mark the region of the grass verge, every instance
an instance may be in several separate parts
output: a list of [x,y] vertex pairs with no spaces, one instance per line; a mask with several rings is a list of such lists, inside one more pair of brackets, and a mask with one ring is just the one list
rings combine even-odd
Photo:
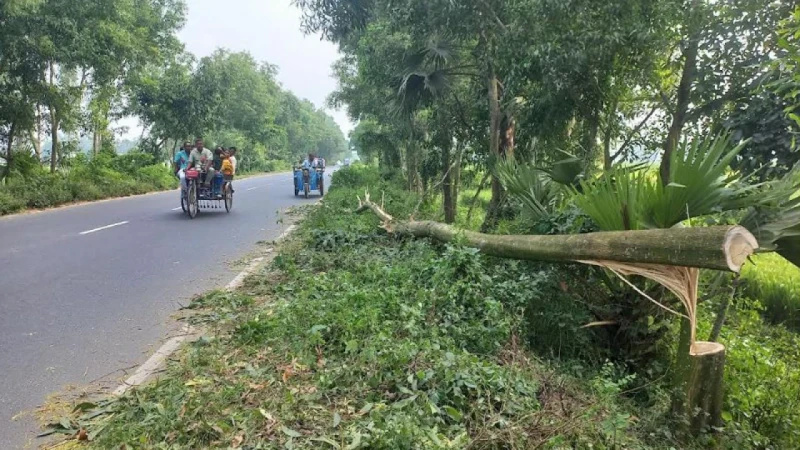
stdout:
[[244,287],[235,293],[214,292],[196,300],[191,307],[197,311],[191,320],[207,325],[208,336],[182,351],[159,380],[111,403],[95,406],[92,418],[69,421],[72,430],[84,429],[95,448],[197,448],[218,447],[265,448],[517,448],[585,446],[592,442],[634,443],[636,438],[626,431],[633,421],[613,399],[627,385],[626,377],[609,372],[580,389],[573,378],[528,353],[519,333],[525,303],[542,292],[535,287],[545,281],[546,273],[518,274],[520,278],[504,280],[506,266],[489,264],[472,250],[455,247],[441,248],[424,241],[397,240],[378,231],[375,217],[351,215],[351,207],[365,184],[386,192],[387,209],[410,212],[416,201],[366,169],[337,172],[335,186],[321,207],[312,210],[293,240],[284,244],[270,268],[247,279]]
[[[738,298],[720,340],[729,348],[726,373],[725,428],[716,438],[686,441],[675,432],[676,424],[669,412],[668,386],[660,372],[651,376],[605,361],[606,344],[582,326],[592,319],[580,302],[569,302],[565,277],[574,267],[539,265],[487,258],[459,245],[444,246],[425,240],[396,239],[380,231],[375,216],[353,216],[352,209],[365,188],[385,194],[385,207],[399,218],[410,214],[418,200],[400,188],[401,183],[366,167],[337,171],[333,188],[321,206],[311,209],[292,240],[282,244],[271,266],[247,279],[237,292],[212,292],[194,301],[190,320],[207,328],[205,337],[182,350],[158,380],[118,399],[77,406],[75,415],[53,426],[95,448],[305,448],[360,449],[697,448],[722,442],[725,448],[798,448],[800,371],[795,363],[800,342],[795,334],[763,322],[755,305]],[[708,334],[718,298],[701,308],[701,335]]]

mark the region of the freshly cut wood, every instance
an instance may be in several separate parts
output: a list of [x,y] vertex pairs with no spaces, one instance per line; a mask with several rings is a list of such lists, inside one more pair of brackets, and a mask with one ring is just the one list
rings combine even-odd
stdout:
[[461,236],[468,245],[478,249],[485,254],[513,259],[551,261],[609,261],[703,268],[739,272],[747,257],[758,248],[757,241],[747,229],[739,226],[720,226],[697,228],[677,228],[634,231],[602,232],[573,235],[492,235],[464,230],[442,223],[430,221],[397,221],[379,206],[369,200],[368,194],[361,202],[357,212],[371,210],[379,217],[387,231],[419,237],[429,237],[444,242],[451,242]]

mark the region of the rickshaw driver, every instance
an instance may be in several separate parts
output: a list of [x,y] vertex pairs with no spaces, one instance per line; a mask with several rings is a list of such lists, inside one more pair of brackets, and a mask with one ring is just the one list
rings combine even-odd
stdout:
[[212,165],[214,157],[213,153],[208,149],[204,147],[202,138],[195,141],[195,148],[191,153],[189,157],[187,170],[197,167],[202,171],[205,171],[206,175],[204,182],[205,185],[210,186],[214,179],[215,171]]
[[316,162],[315,156],[311,153],[308,154],[308,159],[303,161],[302,166],[303,169],[311,169],[316,167]]

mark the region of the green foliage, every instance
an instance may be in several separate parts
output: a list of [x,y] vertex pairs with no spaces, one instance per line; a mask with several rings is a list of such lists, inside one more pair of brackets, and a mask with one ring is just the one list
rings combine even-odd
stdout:
[[672,156],[670,183],[664,186],[659,177],[652,176],[649,172],[636,168],[618,167],[604,174],[595,182],[581,182],[581,191],[575,193],[574,201],[605,230],[634,230],[648,228],[669,228],[685,220],[704,216],[718,212],[741,209],[753,199],[747,195],[753,191],[753,187],[740,183],[740,176],[736,174],[730,175],[726,173],[731,162],[747,142],[734,147],[726,135],[694,140],[691,144],[685,142]]
[[563,196],[563,187],[550,179],[549,175],[537,168],[526,164],[517,164],[511,159],[496,162],[494,169],[497,176],[510,195],[522,203],[524,213],[533,221],[544,219],[555,213]]
[[112,156],[102,154],[90,161],[81,155],[68,162],[69,170],[52,174],[37,170],[25,177],[19,176],[12,177],[6,186],[0,186],[0,214],[8,214],[24,208],[44,208],[56,206],[75,201],[89,201],[112,197],[126,196],[160,190],[173,189],[177,186],[177,181],[171,170],[163,164],[154,164],[154,157],[148,154],[132,152],[122,156]]
[[321,206],[312,210],[300,228],[298,239],[283,246],[270,272],[250,277],[241,291],[233,293],[214,292],[195,301],[193,320],[214,323],[216,332],[186,349],[159,380],[103,409],[98,417],[69,421],[98,433],[92,445],[97,448],[125,446],[167,447],[282,446],[292,448],[462,448],[472,445],[489,448],[571,447],[624,445],[638,446],[626,408],[616,403],[619,393],[629,385],[630,378],[610,368],[596,376],[594,384],[583,392],[569,377],[528,356],[517,337],[525,325],[525,307],[532,303],[547,304],[548,273],[530,270],[527,264],[491,260],[457,245],[442,248],[425,241],[396,239],[376,231],[374,217],[352,215],[353,199],[367,188],[385,190],[387,205],[412,208],[415,200],[402,191],[402,180],[384,178],[374,169],[354,167],[336,172],[333,188]]
[[747,296],[758,301],[765,309],[764,313],[767,320],[775,324],[783,324],[788,327],[800,330],[800,268],[790,263],[776,253],[760,254],[753,258],[753,264],[747,264],[743,269],[742,276],[745,287],[744,291]]
[[[800,442],[800,368],[797,364],[800,353],[800,339],[797,334],[782,327],[765,323],[760,314],[762,307],[758,301],[750,298],[749,288],[745,288],[745,295],[737,296],[727,316],[726,325],[722,330],[719,341],[726,346],[725,393],[723,417],[726,422],[724,434],[725,448],[797,448]],[[700,309],[701,316],[699,333],[708,333],[712,319],[710,312],[715,310],[720,299],[716,298]]]

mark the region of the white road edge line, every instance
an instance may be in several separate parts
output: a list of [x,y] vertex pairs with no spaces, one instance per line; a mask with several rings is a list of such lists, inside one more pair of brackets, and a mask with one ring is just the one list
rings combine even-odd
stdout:
[[140,385],[147,380],[147,378],[155,372],[169,356],[177,350],[184,341],[191,337],[195,330],[191,325],[186,324],[181,330],[181,334],[170,339],[166,342],[143,364],[137,368],[133,375],[128,378],[118,387],[113,392],[113,396],[120,396],[126,393],[129,389]]
[[124,222],[120,222],[101,227],[85,231],[79,233],[80,235],[84,235],[111,228],[114,227],[124,225],[129,223],[129,221],[122,221]]
[[233,291],[242,285],[245,278],[255,271],[263,260],[263,257],[259,257],[253,259],[249,265],[242,271],[230,282],[226,285],[225,289],[229,291]]
[[257,187],[252,187],[245,190],[247,191],[251,191],[259,188]]
[[[181,344],[195,335],[197,330],[189,324],[185,324],[182,328],[180,334],[166,341],[150,358],[137,368],[135,372],[113,391],[112,395],[117,396],[122,396],[130,389],[138,386],[145,382],[151,376],[158,371],[162,365],[175,351],[179,349]],[[240,286],[246,277],[251,273],[258,268],[259,264],[264,260],[263,256],[255,259],[226,286],[226,290],[232,290]],[[295,225],[290,225],[276,240],[276,242],[284,239],[296,228]]]
[[175,211],[183,209],[180,207],[175,208],[171,209],[171,211]]

